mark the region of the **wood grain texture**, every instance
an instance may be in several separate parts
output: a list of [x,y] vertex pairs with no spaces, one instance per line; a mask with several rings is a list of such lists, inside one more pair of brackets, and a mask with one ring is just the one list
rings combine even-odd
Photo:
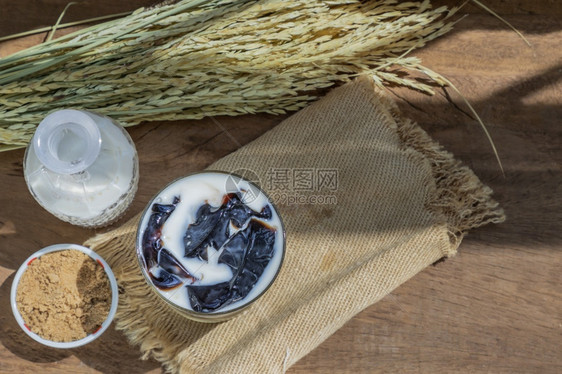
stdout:
[[[424,65],[448,77],[474,106],[490,130],[506,170],[502,177],[486,138],[454,90],[438,90],[434,97],[399,88],[389,88],[402,110],[475,171],[480,178],[494,190],[509,219],[504,224],[475,230],[464,239],[457,256],[424,270],[380,302],[363,311],[308,356],[299,361],[288,373],[458,372],[463,373],[562,373],[562,143],[562,7],[559,1],[514,1],[488,0],[488,4],[521,30],[533,44],[530,48],[503,24],[471,4],[462,10],[470,13],[452,32],[414,54],[423,58]],[[0,372],[143,373],[161,371],[157,362],[140,360],[137,348],[129,346],[121,333],[110,329],[92,345],[70,351],[51,350],[33,343],[17,326],[9,307],[9,292],[14,272],[28,255],[42,246],[64,242],[79,243],[95,233],[58,221],[40,208],[27,191],[22,172],[23,150],[0,154]],[[139,190],[126,218],[138,212],[161,187],[174,178],[201,169],[278,124],[284,117],[256,115],[236,117],[146,124],[129,129],[139,151],[141,174]],[[0,36],[54,23],[67,1],[59,0],[0,0]],[[126,10],[153,3],[141,0],[103,1],[84,7],[77,4],[69,15],[76,19]],[[0,56],[42,39],[42,35],[0,45]],[[453,5],[459,2],[435,0],[435,5]]]

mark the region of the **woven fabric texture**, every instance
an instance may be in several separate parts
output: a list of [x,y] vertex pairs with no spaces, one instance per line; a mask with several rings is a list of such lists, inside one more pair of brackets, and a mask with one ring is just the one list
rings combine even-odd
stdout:
[[[152,355],[172,372],[195,373],[281,373],[316,347],[356,314],[377,301],[414,275],[440,258],[454,254],[463,236],[468,230],[490,222],[501,222],[504,217],[496,202],[491,199],[491,190],[480,182],[472,171],[455,160],[414,123],[402,117],[392,101],[365,76],[354,81],[331,91],[327,96],[292,116],[253,142],[211,165],[208,169],[236,172],[246,168],[257,175],[263,188],[272,198],[283,218],[286,230],[286,255],[280,274],[271,288],[249,310],[222,324],[205,324],[191,321],[173,311],[148,287],[141,273],[135,255],[135,239],[139,215],[117,229],[90,239],[86,243],[106,259],[116,274],[122,292],[115,324],[147,356]],[[281,184],[280,172],[292,176]]]

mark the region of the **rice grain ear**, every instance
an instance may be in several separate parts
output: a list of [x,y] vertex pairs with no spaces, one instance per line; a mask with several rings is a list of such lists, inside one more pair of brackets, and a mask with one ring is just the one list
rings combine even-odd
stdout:
[[419,61],[407,54],[449,31],[456,22],[451,18],[457,9],[431,8],[429,1],[397,3],[393,0],[371,2],[336,0],[328,2],[317,0],[297,0],[290,2],[211,0],[184,0],[136,11],[125,17],[99,24],[21,51],[0,60],[0,150],[25,146],[34,133],[35,127],[47,113],[61,108],[78,107],[109,115],[126,126],[136,125],[142,121],[192,119],[218,115],[237,115],[245,113],[283,113],[300,109],[318,97],[318,90],[346,82],[360,75],[370,75],[379,84],[398,84],[432,94],[431,86],[396,73],[418,70]]

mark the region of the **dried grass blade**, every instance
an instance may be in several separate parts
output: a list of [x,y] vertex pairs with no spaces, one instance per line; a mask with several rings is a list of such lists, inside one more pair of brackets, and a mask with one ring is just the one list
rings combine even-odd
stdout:
[[505,176],[505,174],[503,166],[494,142],[487,128],[482,120],[476,111],[471,104],[452,82],[448,79],[442,75],[426,67],[419,65],[420,71],[424,72],[431,78],[437,81],[441,80],[444,83],[452,88],[462,99],[468,107],[477,120],[484,132],[493,151],[503,176]]
[[65,7],[61,13],[55,24],[52,28],[46,40],[46,42],[48,42],[52,40],[56,31],[66,12],[70,6],[77,4],[76,2],[69,2]]
[[478,0],[472,0],[474,3],[491,14],[497,18],[509,27],[515,32],[516,32],[523,41],[530,47],[531,47],[531,43],[525,38],[523,34],[512,25],[506,20],[498,14]]

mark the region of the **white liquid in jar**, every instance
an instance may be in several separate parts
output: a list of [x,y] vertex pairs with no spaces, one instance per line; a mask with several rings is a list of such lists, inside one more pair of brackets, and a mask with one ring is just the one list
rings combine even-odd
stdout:
[[[98,226],[108,223],[121,215],[129,205],[136,191],[138,179],[138,162],[134,145],[124,130],[112,122],[110,118],[101,116],[88,112],[87,115],[94,120],[99,129],[101,140],[101,147],[93,163],[83,170],[78,172],[67,174],[51,170],[40,161],[33,141],[28,148],[24,162],[26,182],[35,199],[47,210],[62,220],[83,226]],[[68,127],[59,131],[50,138],[49,152],[59,161],[73,165],[82,161],[86,142],[79,126],[74,129],[70,123]]]

